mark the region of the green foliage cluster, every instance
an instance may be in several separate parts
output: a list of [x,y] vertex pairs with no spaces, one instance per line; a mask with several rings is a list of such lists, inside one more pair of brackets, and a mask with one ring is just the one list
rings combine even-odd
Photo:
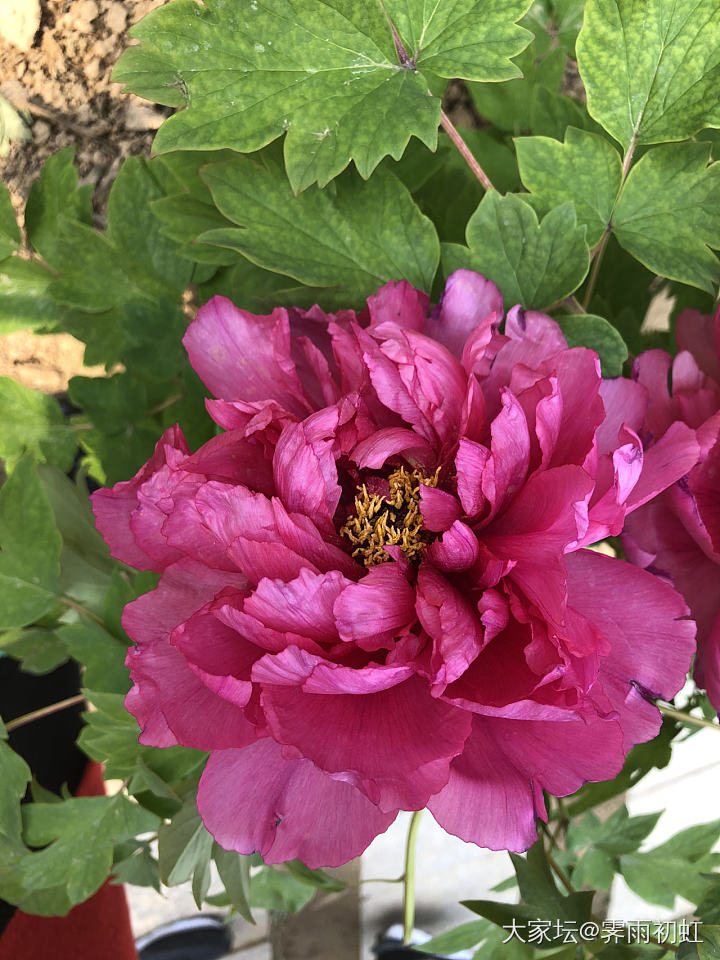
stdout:
[[[90,187],[79,186],[71,149],[50,157],[28,197],[22,236],[7,191],[0,187],[0,331],[70,332],[85,344],[85,363],[104,365],[108,377],[73,377],[66,396],[57,399],[0,378],[0,454],[9,477],[0,490],[0,651],[41,675],[72,657],[81,664],[88,711],[79,746],[124,785],[114,796],[81,799],[47,794],[6,740],[14,722],[0,723],[0,896],[34,914],[63,914],[93,893],[111,872],[116,881],[159,887],[191,880],[196,902],[229,906],[250,920],[252,908],[299,910],[317,890],[338,890],[336,879],[295,862],[271,868],[218,847],[199,820],[194,797],[206,755],[181,747],[159,750],[138,744],[138,726],[122,705],[129,683],[121,608],[155,583],[111,558],[91,521],[87,483],[111,484],[129,477],[148,459],[163,429],[179,420],[192,448],[209,439],[215,428],[203,409],[204,389],[190,367],[180,342],[193,308],[218,293],[259,314],[280,305],[357,307],[384,282],[402,278],[436,296],[450,271],[466,266],[496,281],[507,303],[552,312],[572,345],[597,349],[605,376],[618,376],[633,355],[652,345],[672,350],[672,321],[684,307],[711,311],[720,277],[720,166],[715,161],[720,123],[720,9],[716,0],[536,0],[398,0],[359,3],[354,0],[171,0],[133,28],[139,42],[121,57],[113,78],[147,99],[178,108],[157,133],[153,159],[129,157],[112,187],[102,230],[94,226]],[[593,890],[606,889],[616,873],[650,903],[673,907],[677,895],[690,900],[706,925],[706,943],[678,947],[680,959],[720,956],[720,891],[714,847],[720,823],[696,826],[651,849],[640,849],[657,817],[630,817],[624,805],[603,822],[591,810],[668,762],[672,743],[688,731],[667,720],[657,740],[633,749],[622,773],[609,784],[589,784],[554,810],[548,834],[524,858],[512,856],[521,903],[469,900],[466,905],[479,917],[428,943],[426,950],[475,949],[475,958],[576,957],[575,946],[502,944],[503,924],[539,916],[581,922],[592,919]],[[454,146],[455,131],[441,107],[452,78],[460,78],[480,125],[459,132],[484,175],[479,179]],[[608,945],[596,940],[583,948],[606,958],[661,958],[678,945]],[[662,288],[674,299],[669,329],[647,335],[641,325],[652,299]],[[226,893],[208,895],[213,860]],[[19,805],[30,783],[32,802]]]

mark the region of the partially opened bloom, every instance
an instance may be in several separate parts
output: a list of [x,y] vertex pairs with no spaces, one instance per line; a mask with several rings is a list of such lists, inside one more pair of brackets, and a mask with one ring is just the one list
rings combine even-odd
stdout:
[[[698,650],[694,673],[697,684],[706,690],[715,709],[720,711],[720,309],[714,316],[687,309],[678,317],[676,331],[679,351],[673,361],[665,351],[655,350],[644,352],[636,360],[634,373],[637,381],[647,389],[650,400],[645,416],[639,425],[645,444],[650,449],[681,421],[695,428],[700,449],[699,462],[675,484],[636,513],[627,527],[624,544],[629,559],[670,579],[687,600],[698,627]],[[672,392],[668,389],[668,376],[671,370]]]
[[694,629],[683,600],[670,586],[639,568],[582,548],[621,529],[626,513],[684,475],[698,457],[694,431],[681,424],[647,454],[626,422],[628,403],[646,404],[645,390],[628,381],[601,382],[597,355],[586,349],[569,349],[559,327],[545,314],[511,308],[500,334],[504,306],[496,286],[476,274],[460,270],[449,279],[442,301],[429,313],[428,297],[403,282],[383,286],[361,314],[277,309],[269,316],[253,316],[218,296],[201,309],[184,338],[191,362],[214,396],[207,408],[224,432],[191,454],[178,427],[166,431],[151,461],[130,481],[94,494],[97,522],[115,556],[134,566],[163,573],[158,588],[127,606],[123,623],[136,644],[127,656],[134,685],[125,703],[141,724],[143,744],[181,744],[212,751],[199,787],[198,806],[206,825],[223,846],[247,853],[258,849],[270,864],[298,857],[311,867],[339,864],[356,855],[403,810],[428,808],[449,833],[491,848],[521,850],[533,843],[536,817],[544,815],[543,790],[565,796],[587,780],[614,777],[631,745],[655,736],[661,718],[649,698],[671,697],[683,683],[694,649]]

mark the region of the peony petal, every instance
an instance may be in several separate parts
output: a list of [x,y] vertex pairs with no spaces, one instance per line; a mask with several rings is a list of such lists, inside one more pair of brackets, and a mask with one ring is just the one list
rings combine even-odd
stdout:
[[278,307],[270,316],[257,316],[236,307],[225,297],[215,296],[198,311],[196,319],[189,325],[183,340],[193,368],[208,388],[216,397],[227,400],[261,401],[274,400],[284,409],[300,417],[304,416],[313,409],[305,397],[291,354],[288,312]]
[[478,559],[479,553],[479,546],[477,538],[471,529],[464,523],[458,520],[453,523],[451,528],[429,546],[426,552],[427,560],[440,570],[457,573],[470,569]]
[[501,398],[502,408],[491,424],[491,435],[490,456],[483,472],[482,481],[482,493],[490,505],[489,519],[496,515],[516,494],[525,480],[529,463],[530,441],[528,427],[524,412],[516,397],[508,390],[503,390]]
[[346,642],[356,642],[363,650],[375,650],[391,645],[396,636],[410,627],[415,620],[414,591],[408,581],[406,571],[402,564],[393,562],[372,566],[363,578],[356,583],[346,586],[335,601],[334,612],[340,637]]
[[490,449],[464,437],[460,439],[455,461],[458,494],[465,512],[469,516],[476,516],[483,511],[487,503],[482,488],[484,472],[490,457]]
[[[213,694],[191,670],[181,653],[169,644],[169,636],[178,625],[191,616],[233,579],[227,575],[183,559],[167,569],[157,588],[127,605],[123,615],[123,626],[138,646],[129,648],[127,660],[134,686],[126,697],[125,706],[138,720],[142,728],[141,743],[163,747],[175,743],[202,749],[242,746],[256,739],[254,729],[246,720],[241,710]],[[234,585],[242,587],[245,582],[236,576]]]
[[642,472],[638,481],[627,500],[627,508],[630,512],[654,497],[689,472],[697,461],[700,452],[694,431],[683,423],[677,422],[672,424],[665,434],[658,442],[647,448],[644,455]]
[[240,750],[215,750],[208,761],[198,789],[198,809],[207,828],[221,846],[247,855],[258,851],[267,864],[281,863],[297,858],[311,869],[337,866],[361,854],[375,836],[385,831],[398,812],[383,813],[352,785],[324,774],[307,759],[284,759],[280,747],[271,739],[263,739]]
[[470,728],[470,716],[464,711],[434,699],[429,694],[426,683],[418,678],[412,678],[387,690],[365,695],[333,695],[307,694],[298,689],[282,686],[265,686],[262,695],[262,705],[274,738],[279,742],[295,747],[305,756],[328,773],[353,772],[366,779],[397,779],[431,761],[444,760],[448,762],[461,751]]
[[679,351],[686,350],[690,352],[703,372],[720,384],[720,308],[715,315],[704,315],[694,309],[686,309],[679,314],[676,321],[676,335]]
[[475,612],[464,596],[451,585],[449,581],[427,563],[422,563],[418,575],[416,606],[418,616],[423,627],[434,641],[431,662],[433,677],[434,693],[442,690],[463,674],[478,655],[483,645],[483,633],[481,624]]
[[447,785],[429,801],[428,808],[438,823],[448,832],[466,841],[495,850],[525,851],[537,838],[535,823],[537,815],[531,778],[516,768],[506,754],[503,745],[494,737],[492,723],[482,718],[476,718],[462,755],[454,760]]
[[270,496],[275,492],[271,461],[265,456],[263,446],[259,441],[246,439],[243,431],[231,431],[212,438],[208,441],[183,464],[183,469],[190,473],[201,475],[204,480],[225,480],[244,485]]
[[388,282],[375,293],[367,298],[371,321],[371,326],[376,327],[384,323],[392,323],[402,328],[422,332],[424,327],[429,305],[429,297],[422,291],[416,289],[405,280]]
[[462,269],[454,272],[447,278],[444,292],[441,299],[432,312],[425,326],[425,332],[443,345],[459,359],[462,355],[465,344],[471,333],[476,332],[475,346],[478,346],[478,335],[488,343],[493,331],[493,326],[502,315],[503,303],[499,289],[493,282],[472,271]]
[[91,501],[97,527],[108,545],[112,556],[140,570],[158,570],[155,559],[138,546],[130,526],[131,518],[138,505],[138,491],[141,485],[168,464],[176,469],[190,452],[180,428],[176,425],[167,429],[157,443],[153,456],[137,473],[131,480],[117,483],[110,489],[103,488],[91,494]]
[[432,448],[426,440],[409,428],[391,427],[378,430],[356,445],[350,455],[360,469],[380,469],[391,456],[401,454],[410,462],[416,461],[429,466],[436,459]]
[[612,379],[603,379],[600,385],[600,393],[605,411],[604,419],[597,429],[596,436],[599,454],[612,454],[618,445],[620,429],[625,425],[637,434],[641,430],[648,403],[648,394],[646,388],[639,383],[620,377]]
[[[286,426],[279,439],[273,461],[273,472],[276,489],[287,510],[304,514],[312,519],[323,533],[333,535],[336,531],[332,520],[341,494],[333,452],[334,436],[325,434],[324,438],[310,439],[307,435],[308,431],[307,422]],[[338,426],[336,414],[334,426]]]
[[424,484],[420,484],[420,503],[424,529],[434,532],[442,532],[450,529],[454,522],[458,520],[462,514],[462,508],[456,497],[446,491]]
[[625,685],[638,687],[649,696],[670,700],[684,684],[695,647],[695,624],[686,618],[688,611],[684,598],[660,579],[623,561],[608,557],[593,551],[581,550],[566,557],[568,574],[568,604],[588,618],[612,643],[612,654],[603,662],[606,671],[618,677]]

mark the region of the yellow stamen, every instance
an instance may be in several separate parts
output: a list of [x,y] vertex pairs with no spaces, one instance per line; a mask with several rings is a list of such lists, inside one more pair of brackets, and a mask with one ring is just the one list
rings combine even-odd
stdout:
[[360,558],[367,567],[392,559],[384,547],[397,544],[410,561],[420,560],[429,539],[423,530],[423,519],[420,509],[420,484],[435,487],[437,483],[439,468],[431,478],[424,477],[418,470],[407,471],[401,466],[388,477],[389,491],[386,497],[369,493],[365,484],[359,487],[355,500],[355,514],[350,517],[340,532],[345,535],[355,547],[351,556]]

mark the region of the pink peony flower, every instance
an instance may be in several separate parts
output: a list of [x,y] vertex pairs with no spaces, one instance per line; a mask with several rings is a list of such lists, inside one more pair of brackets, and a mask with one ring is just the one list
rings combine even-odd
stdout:
[[[674,360],[662,350],[646,351],[635,362],[634,377],[648,391],[650,402],[639,428],[649,449],[682,422],[696,429],[700,452],[699,462],[674,485],[634,514],[626,529],[624,544],[628,559],[670,579],[687,600],[698,627],[698,650],[694,672],[697,685],[705,689],[714,708],[720,711],[720,310],[713,316],[686,309],[678,316],[676,333],[679,351]],[[672,395],[668,388],[668,373],[672,372]]]
[[621,529],[627,513],[685,474],[698,458],[694,431],[678,423],[647,453],[626,421],[630,402],[644,415],[647,395],[631,381],[602,382],[595,352],[569,348],[558,326],[545,314],[512,308],[499,334],[504,307],[496,285],[468,271],[457,271],[431,313],[427,297],[404,282],[384,285],[361,314],[279,309],[256,317],[217,296],[200,310],[184,339],[192,364],[214,395],[207,408],[224,432],[191,454],[177,426],[165,432],[152,458],[132,480],[94,494],[96,521],[116,557],[135,567],[163,572],[158,588],[127,606],[123,623],[136,644],[127,654],[133,685],[125,704],[141,723],[143,744],[181,744],[212,751],[197,792],[201,818],[222,846],[245,853],[259,851],[270,864],[297,857],[311,867],[336,865],[357,855],[403,810],[429,808],[442,826],[459,837],[495,849],[524,850],[536,837],[536,816],[545,816],[543,791],[568,795],[584,782],[616,776],[628,748],[657,734],[660,719],[651,697],[671,698],[683,683],[693,653],[695,629],[682,598],[665,582],[636,567],[582,548]]

